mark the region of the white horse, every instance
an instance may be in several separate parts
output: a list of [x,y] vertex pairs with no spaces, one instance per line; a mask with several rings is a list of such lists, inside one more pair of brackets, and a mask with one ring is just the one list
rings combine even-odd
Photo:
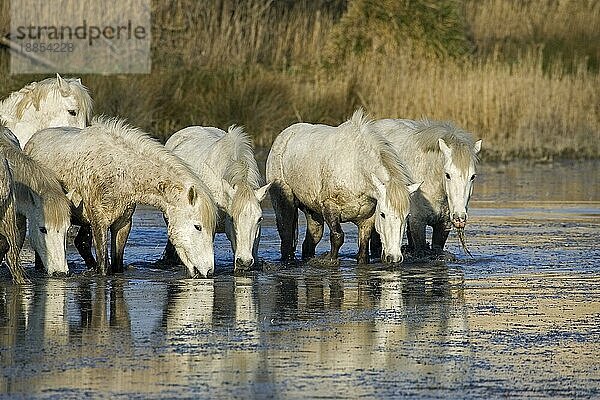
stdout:
[[383,246],[381,257],[384,262],[402,262],[401,243],[405,229],[405,222],[409,209],[409,194],[417,190],[419,184],[413,184],[393,147],[386,140],[371,129],[371,122],[364,117],[362,111],[358,109],[350,120],[336,127],[303,123],[295,124],[287,128],[276,137],[268,157],[266,168],[267,180],[272,182],[270,193],[276,215],[277,225],[281,240],[282,259],[293,259],[297,240],[297,211],[299,207],[305,214],[307,221],[307,233],[302,248],[302,258],[314,257],[315,247],[322,237],[324,220],[330,228],[331,249],[329,256],[331,260],[337,260],[339,249],[343,243],[344,235],[340,223],[353,221],[359,228],[359,242],[358,263],[368,263],[368,243],[373,227],[381,234]]
[[[261,186],[261,178],[250,139],[241,127],[231,126],[227,132],[217,128],[209,127],[192,126],[183,129],[173,134],[164,146],[185,161],[210,189],[217,206],[219,216],[216,232],[225,233],[231,243],[234,254],[234,271],[243,271],[249,269],[258,261],[257,254],[260,236],[260,224],[262,220],[262,211],[260,203],[265,197],[270,185]],[[168,256],[172,252],[167,248],[164,255]]]
[[25,272],[19,261],[20,248],[18,244],[18,231],[16,219],[16,209],[14,191],[14,184],[10,167],[8,161],[3,154],[0,154],[0,263],[6,257],[6,262],[10,271],[13,281],[18,284],[23,284],[28,282]]
[[414,179],[423,182],[419,192],[414,195],[411,204],[411,212],[409,218],[409,247],[418,252],[422,252],[428,249],[425,235],[427,225],[433,226],[432,243],[432,251],[442,252],[452,225],[458,229],[464,229],[468,217],[467,213],[469,200],[472,193],[478,159],[477,155],[481,149],[482,140],[475,141],[471,135],[448,122],[383,119],[374,122],[374,128],[389,140],[395,147],[402,161],[408,168]]
[[38,267],[43,266],[49,274],[68,274],[68,268],[66,258],[66,238],[68,229],[70,225],[70,202],[53,172],[28,156],[17,146],[13,143],[9,129],[2,129],[0,133],[0,148],[8,160],[12,170],[15,184],[15,188],[17,219],[20,231],[19,250],[22,246],[26,231],[25,218],[28,222],[30,242],[36,254],[36,263]]
[[112,271],[121,271],[123,267],[123,255],[125,244],[131,228],[131,220],[136,204],[144,204],[156,207],[164,213],[168,224],[168,235],[191,276],[210,276],[214,269],[213,241],[216,219],[216,210],[211,196],[207,188],[191,170],[177,157],[167,150],[159,143],[138,129],[130,127],[121,120],[101,117],[92,122],[91,126],[81,129],[65,127],[48,129],[37,132],[26,145],[25,151],[44,165],[55,171],[64,187],[69,191],[74,190],[73,198],[74,213],[80,224],[90,226],[97,259],[97,267],[103,275],[108,271],[107,231],[110,227],[112,238],[111,243]]
[[16,136],[22,148],[34,133],[42,129],[54,127],[69,126],[81,128],[85,127],[90,121],[92,112],[92,100],[87,90],[81,83],[81,79],[63,79],[58,73],[56,78],[48,78],[39,82],[32,82],[20,90],[12,93],[9,97],[0,102],[0,118]]

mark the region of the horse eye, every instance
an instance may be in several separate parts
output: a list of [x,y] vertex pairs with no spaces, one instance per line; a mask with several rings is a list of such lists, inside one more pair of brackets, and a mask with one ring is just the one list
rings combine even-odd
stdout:
[[380,214],[381,218],[385,219],[385,213],[381,212]]
[[68,110],[68,113],[73,116],[76,116],[77,115],[77,111],[75,110]]
[[201,225],[194,225],[195,229],[200,232],[202,231],[202,229]]
[[39,230],[42,234],[47,234],[47,229],[44,227],[40,227]]
[[446,179],[450,180],[450,174],[449,173],[445,173]]
[[472,182],[476,177],[478,175],[474,174],[473,174],[470,179]]

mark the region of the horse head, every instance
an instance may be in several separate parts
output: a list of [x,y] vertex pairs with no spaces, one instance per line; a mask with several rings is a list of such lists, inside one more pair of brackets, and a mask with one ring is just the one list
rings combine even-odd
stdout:
[[382,249],[381,260],[386,263],[398,263],[403,261],[403,256],[401,250],[401,246],[406,228],[406,221],[409,211],[409,196],[413,193],[420,187],[421,183],[410,184],[402,188],[391,180],[386,183],[382,182],[376,175],[372,175],[372,180],[377,192],[377,201],[375,211],[375,228],[381,238]]
[[65,126],[76,127],[81,129],[85,127],[89,122],[90,117],[88,108],[88,104],[83,104],[82,99],[83,92],[87,93],[79,78],[75,79],[64,79],[57,73],[56,82],[58,90],[55,90],[54,95],[49,95],[45,98],[41,100],[40,110],[44,109],[45,111],[47,125],[43,128],[60,127]]
[[476,177],[476,155],[480,152],[482,141],[478,140],[469,151],[468,157],[462,157],[458,158],[454,150],[445,143],[444,139],[438,139],[440,149],[444,156],[444,187],[448,202],[451,223],[457,228],[464,228],[468,217],[467,213],[469,200],[472,193],[473,183]]
[[234,250],[234,271],[243,271],[247,270],[253,266],[257,260],[257,253],[260,236],[262,216],[262,209],[260,205],[261,201],[265,198],[271,183],[254,190],[245,183],[231,186],[227,181],[223,180],[223,188],[229,199],[228,204],[229,204],[228,217],[225,222],[225,230]]
[[31,245],[38,255],[48,274],[67,274],[69,273],[66,257],[66,242],[67,232],[70,225],[70,209],[67,201],[68,195],[63,199],[57,199],[41,198],[37,194],[29,193],[30,204],[28,205],[29,211],[27,214],[30,236]]
[[211,277],[214,272],[214,253],[213,244],[215,229],[215,210],[211,199],[203,198],[199,188],[195,184],[185,187],[176,189],[176,201],[167,207],[166,214],[168,235],[183,263],[187,268],[191,276]]

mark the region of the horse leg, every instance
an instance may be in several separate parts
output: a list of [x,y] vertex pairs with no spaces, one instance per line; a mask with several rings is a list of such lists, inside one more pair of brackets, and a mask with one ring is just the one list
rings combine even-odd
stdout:
[[417,254],[419,254],[427,251],[428,247],[426,241],[426,226],[425,222],[409,216],[409,221],[410,239],[409,246],[411,246]]
[[374,231],[374,218],[368,218],[370,219],[364,220],[357,224],[358,228],[358,249],[357,260],[358,264],[369,264],[369,241],[372,236],[372,231]]
[[305,210],[305,214],[307,222],[307,227],[305,240],[303,241],[302,248],[302,258],[307,259],[315,256],[315,250],[317,245],[320,241],[323,235],[324,225],[324,220],[322,215],[314,213],[309,210]]
[[123,216],[122,216],[110,226],[111,236],[111,268],[113,272],[124,272],[124,266],[123,262],[125,246],[131,229],[133,212],[135,211],[135,206],[126,211]]
[[330,230],[330,238],[331,250],[329,256],[331,260],[337,260],[338,258],[340,248],[343,244],[344,240],[344,234],[341,228],[340,212],[339,208],[335,205],[329,204],[325,204],[324,209],[324,218],[327,223]]
[[0,264],[4,259],[4,258],[8,252],[10,247],[9,243],[6,237],[2,234],[0,234]]
[[433,227],[432,242],[432,250],[436,253],[442,253],[447,239],[450,231],[449,229],[446,229],[446,225],[445,221],[441,221],[436,223]]
[[92,230],[94,246],[96,251],[97,265],[97,270],[103,275],[107,275],[108,269],[108,227],[104,226],[100,226],[97,224],[92,225]]
[[170,240],[170,239],[167,238],[167,242],[164,250],[163,255],[160,261],[167,264],[173,264],[173,265],[182,263],[179,256],[176,251],[175,247]]
[[91,225],[85,223],[81,225],[80,224],[80,228],[74,240],[74,244],[85,263],[88,269],[97,269],[97,264],[91,249],[93,244],[92,241],[92,229]]
[[270,194],[276,217],[277,228],[281,241],[281,250],[282,260],[294,260],[298,234],[298,205],[294,195],[290,187],[281,183],[280,181],[274,181],[270,188]]
[[381,238],[378,232],[374,229],[371,230],[370,243],[370,256],[374,258],[381,258],[382,248]]

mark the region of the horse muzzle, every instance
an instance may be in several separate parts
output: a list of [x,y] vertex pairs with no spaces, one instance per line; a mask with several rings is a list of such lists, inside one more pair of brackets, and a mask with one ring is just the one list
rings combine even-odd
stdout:
[[451,221],[454,226],[455,227],[459,229],[464,229],[466,225],[467,219],[467,214],[465,213],[454,213],[452,216]]
[[248,259],[236,258],[235,261],[234,270],[237,272],[244,272],[249,270],[253,267],[254,263],[254,259],[252,258]]
[[398,257],[398,255],[393,255],[387,254],[384,252],[381,257],[381,261],[386,264],[393,264],[402,263],[403,259],[403,257],[401,253]]

